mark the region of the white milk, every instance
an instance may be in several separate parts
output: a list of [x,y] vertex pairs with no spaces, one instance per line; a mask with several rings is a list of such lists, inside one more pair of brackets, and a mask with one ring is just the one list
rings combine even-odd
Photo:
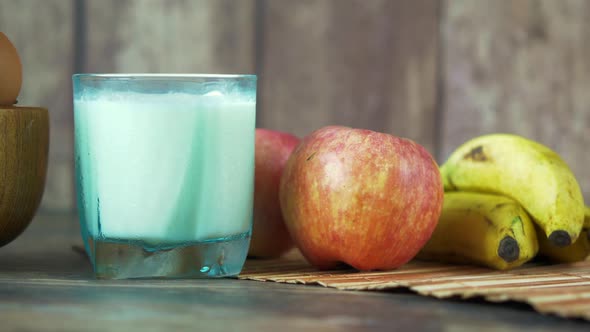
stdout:
[[222,96],[197,96],[186,94],[149,95],[136,93],[111,93],[86,100],[75,100],[76,145],[80,191],[88,235],[95,238],[142,240],[156,245],[216,239],[247,232],[251,229],[254,161],[255,102],[234,102]]

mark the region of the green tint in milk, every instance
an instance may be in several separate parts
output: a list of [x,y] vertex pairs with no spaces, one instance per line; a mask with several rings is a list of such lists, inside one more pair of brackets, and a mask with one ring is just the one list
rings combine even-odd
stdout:
[[252,221],[255,101],[233,100],[215,92],[202,96],[181,93],[151,94],[116,92],[106,92],[87,99],[75,99],[75,131],[78,190],[83,235],[92,241],[136,241],[146,247],[164,248],[249,234]]

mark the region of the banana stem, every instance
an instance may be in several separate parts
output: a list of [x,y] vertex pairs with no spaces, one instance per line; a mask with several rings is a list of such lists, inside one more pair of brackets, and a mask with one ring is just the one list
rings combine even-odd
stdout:
[[552,232],[548,238],[550,242],[554,245],[558,247],[564,247],[568,246],[572,243],[570,235],[566,231],[562,230],[557,230]]
[[497,253],[498,253],[498,256],[508,263],[512,262],[518,259],[520,254],[520,249],[516,240],[509,236],[505,236],[500,242]]

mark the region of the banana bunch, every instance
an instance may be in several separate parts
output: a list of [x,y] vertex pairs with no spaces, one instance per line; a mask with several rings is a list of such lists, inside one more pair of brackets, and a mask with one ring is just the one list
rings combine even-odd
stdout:
[[419,254],[418,258],[451,262],[472,263],[499,269],[509,269],[523,264],[537,255],[545,257],[555,262],[572,262],[586,259],[590,252],[590,209],[584,206],[581,190],[572,172],[566,164],[555,152],[543,145],[519,136],[506,134],[493,134],[475,138],[461,145],[440,168],[445,190],[445,199],[441,217],[432,237]]

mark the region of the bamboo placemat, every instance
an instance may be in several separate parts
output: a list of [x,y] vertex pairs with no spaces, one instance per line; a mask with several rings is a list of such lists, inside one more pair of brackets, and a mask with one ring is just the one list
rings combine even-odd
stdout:
[[531,264],[509,271],[504,272],[471,266],[451,265],[428,262],[413,261],[394,271],[360,272],[347,268],[328,271],[320,271],[310,266],[298,253],[291,253],[284,258],[272,260],[248,260],[239,279],[310,285],[318,285],[345,290],[372,290],[379,291],[400,288],[409,289],[421,295],[443,298],[452,297],[466,299],[479,297],[491,302],[514,301],[528,303],[538,312],[553,314],[564,317],[590,319],[590,260],[571,264],[551,265]]

